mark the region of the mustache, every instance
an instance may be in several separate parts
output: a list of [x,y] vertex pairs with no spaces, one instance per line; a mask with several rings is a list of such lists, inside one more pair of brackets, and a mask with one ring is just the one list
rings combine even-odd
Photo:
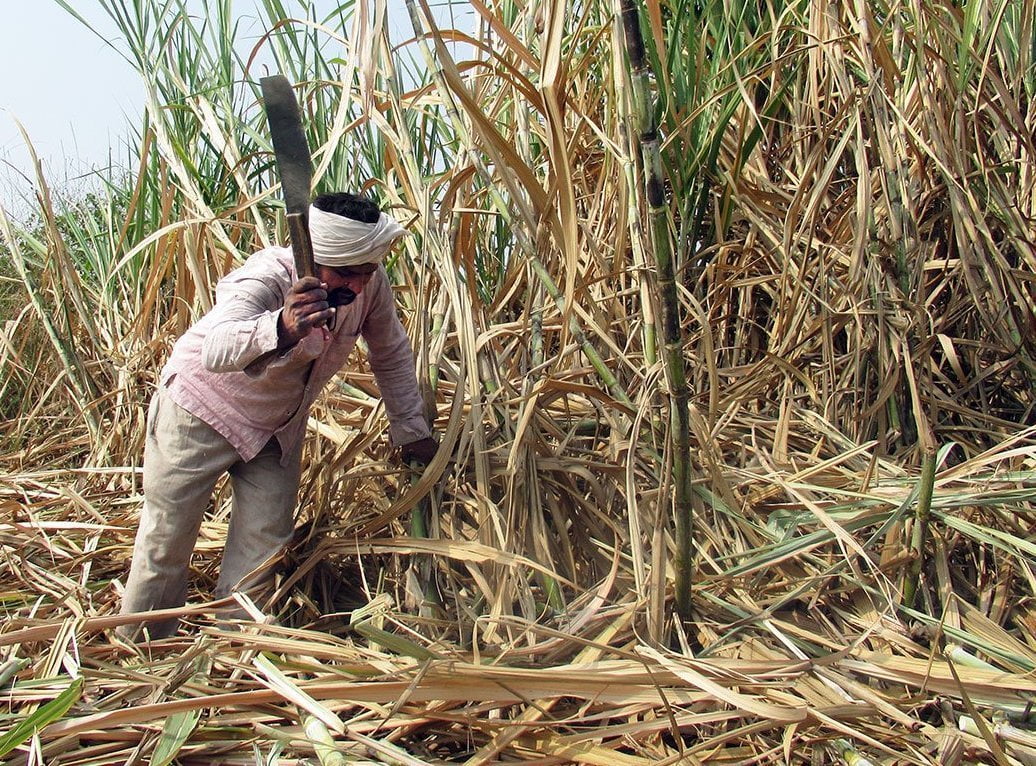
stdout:
[[350,304],[356,299],[357,295],[354,291],[347,287],[341,287],[330,291],[327,298],[328,304],[333,307],[346,306]]

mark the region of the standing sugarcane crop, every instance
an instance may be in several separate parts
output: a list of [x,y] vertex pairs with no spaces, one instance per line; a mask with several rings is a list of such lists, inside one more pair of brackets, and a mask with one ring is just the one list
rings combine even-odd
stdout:
[[649,216],[650,243],[657,271],[657,285],[660,296],[665,368],[670,400],[670,433],[672,457],[672,485],[676,532],[676,612],[682,620],[689,620],[692,606],[691,592],[693,564],[692,531],[693,514],[689,438],[689,393],[685,370],[679,302],[676,287],[673,250],[669,232],[658,131],[650,91],[651,71],[646,58],[637,6],[633,0],[621,0],[621,15],[627,54],[632,72],[634,101],[644,178],[644,194]]

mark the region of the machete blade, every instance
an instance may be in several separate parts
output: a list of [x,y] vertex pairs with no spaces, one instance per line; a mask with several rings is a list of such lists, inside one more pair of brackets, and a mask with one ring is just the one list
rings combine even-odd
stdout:
[[312,252],[308,227],[308,214],[312,176],[312,165],[309,148],[302,126],[300,109],[291,85],[283,74],[261,78],[260,83],[284,198],[297,274],[301,277],[313,275]]

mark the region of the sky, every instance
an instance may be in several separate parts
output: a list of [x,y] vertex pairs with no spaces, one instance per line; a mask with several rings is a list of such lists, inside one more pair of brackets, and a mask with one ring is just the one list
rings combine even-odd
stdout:
[[[52,0],[0,0],[0,73],[0,186],[0,204],[9,210],[22,208],[24,198],[32,193],[32,186],[23,176],[32,175],[31,164],[18,124],[22,124],[43,164],[48,183],[58,188],[75,189],[92,169],[108,166],[110,151],[117,163],[126,156],[119,148],[131,125],[140,124],[143,105],[143,89],[137,72],[117,51]],[[123,49],[114,25],[97,0],[69,0],[70,4],[117,48]],[[398,40],[406,16],[400,0],[389,0],[392,38]],[[233,8],[243,17],[254,16],[255,0],[235,0]],[[318,12],[338,6],[336,0],[316,0]],[[299,0],[284,3],[291,10],[302,8]],[[189,6],[201,7],[201,0],[190,0]]]
[[[104,42],[51,0],[37,0],[31,4],[4,0],[4,19],[0,26],[0,130],[0,204],[12,203],[11,196],[27,186],[20,174],[30,174],[31,164],[16,120],[22,124],[47,170],[47,175],[58,184],[71,181],[94,166],[107,164],[109,146],[118,145],[119,137],[126,133],[127,119],[138,121],[144,92],[134,69]],[[114,36],[114,26],[94,0],[73,0],[78,10],[109,36]]]

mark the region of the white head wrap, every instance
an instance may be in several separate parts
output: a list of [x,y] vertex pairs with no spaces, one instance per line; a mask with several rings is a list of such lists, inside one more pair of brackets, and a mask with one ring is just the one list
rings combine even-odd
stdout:
[[316,263],[332,267],[350,266],[359,264],[380,262],[386,255],[395,241],[406,234],[406,230],[392,217],[382,212],[375,223],[367,223],[324,211],[311,205],[309,209],[309,227],[312,243],[314,259]]

